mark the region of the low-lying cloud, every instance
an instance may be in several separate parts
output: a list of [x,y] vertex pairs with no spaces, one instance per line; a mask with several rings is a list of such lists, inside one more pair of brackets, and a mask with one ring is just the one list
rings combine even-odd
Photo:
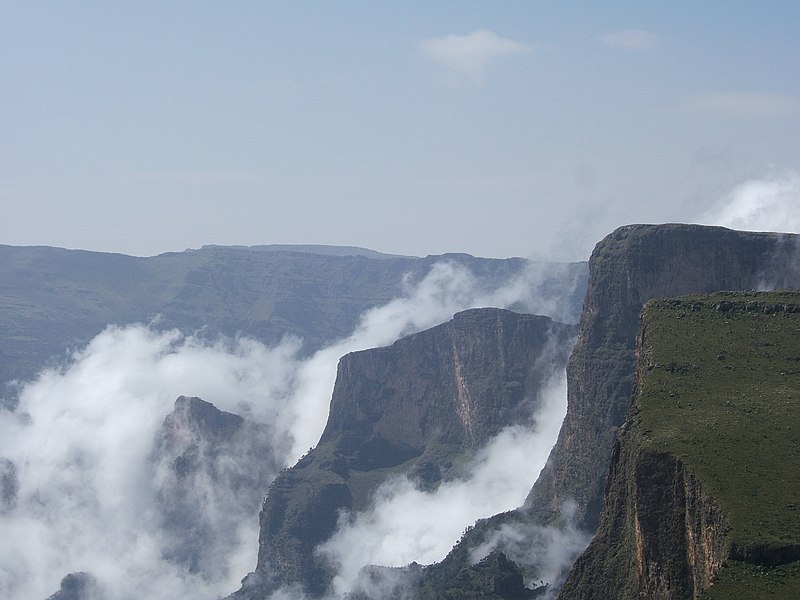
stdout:
[[340,596],[351,589],[361,567],[368,564],[397,567],[413,562],[429,564],[443,559],[465,529],[479,519],[520,507],[544,464],[555,441],[566,411],[566,376],[559,370],[541,392],[542,406],[531,425],[509,427],[496,436],[477,455],[467,477],[442,483],[434,492],[422,491],[405,476],[387,481],[377,492],[372,505],[368,510],[354,515],[342,514],[337,532],[317,549],[338,571],[333,583],[335,596]]
[[713,207],[698,218],[699,223],[711,225],[720,225],[734,229],[750,231],[767,231],[800,233],[800,175],[794,171],[781,176],[761,179],[755,179],[744,182],[720,199]]
[[490,534],[484,543],[472,549],[470,557],[473,564],[478,562],[496,549],[502,550],[506,556],[522,567],[531,567],[537,572],[535,585],[545,584],[550,586],[541,600],[551,600],[556,594],[556,585],[559,584],[580,553],[585,550],[591,539],[591,535],[576,526],[575,519],[576,504],[572,501],[567,501],[562,505],[560,519],[562,526],[541,526],[523,523],[503,524]]
[[[72,352],[62,367],[45,369],[35,380],[21,386],[16,411],[0,410],[0,461],[3,493],[0,520],[5,542],[0,547],[0,596],[13,600],[37,600],[56,591],[64,574],[81,571],[93,574],[107,599],[219,597],[236,589],[242,576],[254,566],[257,549],[257,508],[234,519],[236,533],[212,549],[222,566],[212,578],[166,559],[166,550],[175,543],[161,527],[157,503],[158,483],[151,458],[154,436],[179,395],[198,396],[217,406],[273,428],[272,459],[279,465],[289,465],[316,443],[324,427],[339,356],[347,352],[390,343],[397,338],[448,320],[456,311],[477,306],[506,306],[545,314],[568,313],[569,298],[577,282],[551,282],[534,266],[497,289],[485,289],[468,269],[453,263],[440,263],[419,281],[407,281],[403,296],[365,313],[353,334],[303,360],[301,339],[287,338],[273,348],[246,337],[209,342],[183,331],[160,331],[153,325],[110,326],[85,347]],[[496,443],[522,442],[523,433],[510,431]],[[524,498],[527,489],[509,494]]]
[[442,37],[423,40],[420,45],[421,49],[427,56],[453,73],[464,76],[474,85],[478,86],[483,85],[486,71],[491,62],[503,57],[532,53],[533,49],[527,45],[501,36],[491,31],[480,29],[464,35],[449,35]]
[[230,591],[255,558],[257,540],[251,514],[241,516],[240,543],[217,556],[228,576],[210,582],[200,574],[189,575],[163,558],[166,541],[159,526],[154,475],[150,467],[153,438],[177,396],[184,392],[214,401],[220,407],[267,419],[279,408],[273,400],[282,396],[287,366],[298,345],[294,340],[271,349],[249,339],[209,344],[176,331],[160,332],[143,325],[107,328],[85,348],[74,352],[65,367],[43,371],[37,380],[23,387],[16,413],[0,412],[0,454],[15,465],[17,473],[16,507],[0,517],[5,539],[0,551],[0,596],[11,599],[43,599],[58,588],[59,579],[69,572],[86,571],[96,576],[109,598],[175,598],[203,594],[210,597]]

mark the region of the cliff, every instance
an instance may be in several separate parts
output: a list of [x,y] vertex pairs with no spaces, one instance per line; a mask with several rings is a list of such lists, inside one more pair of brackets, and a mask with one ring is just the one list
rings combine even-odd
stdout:
[[630,404],[635,370],[635,347],[640,309],[648,300],[694,293],[709,293],[720,290],[750,290],[774,288],[800,287],[800,235],[740,232],[718,227],[669,224],[665,225],[632,225],[619,228],[597,244],[590,260],[590,275],[577,343],[568,363],[568,411],[558,439],[545,468],[531,491],[525,506],[544,522],[556,519],[564,502],[571,499],[577,503],[577,517],[585,529],[594,532],[598,523],[607,471],[617,429],[624,421]]
[[[721,290],[749,290],[800,286],[800,235],[740,232],[718,227],[668,224],[664,225],[632,225],[619,228],[597,244],[589,261],[590,276],[576,346],[567,365],[568,411],[547,463],[523,507],[476,523],[444,561],[426,568],[420,579],[420,597],[435,598],[445,590],[458,591],[457,579],[462,571],[471,569],[476,550],[490,543],[510,555],[525,572],[526,580],[536,581],[545,576],[557,586],[598,525],[610,460],[618,428],[623,424],[631,402],[635,372],[635,351],[641,307],[650,299]],[[558,562],[548,556],[549,548],[557,548]],[[514,531],[512,538],[503,534]]]
[[800,513],[796,507],[800,491],[800,474],[796,467],[800,452],[800,292],[777,292],[765,294],[722,294],[649,302],[642,314],[634,399],[629,417],[614,448],[604,509],[596,537],[574,566],[559,596],[571,600],[651,598],[661,600],[692,598],[800,598]]
[[440,483],[462,474],[463,464],[505,426],[528,423],[536,410],[539,389],[564,366],[574,328],[545,318],[496,309],[474,309],[457,314],[450,322],[402,339],[391,346],[349,354],[340,360],[327,426],[318,445],[294,466],[280,475],[271,486],[261,513],[258,565],[235,598],[259,598],[282,586],[301,585],[312,596],[324,595],[333,576],[328,566],[313,551],[335,531],[340,510],[357,511],[367,508],[376,489],[390,477],[402,474],[414,479],[422,489],[435,489]]
[[239,542],[238,526],[243,517],[255,519],[266,489],[280,468],[274,457],[275,435],[268,426],[250,422],[237,415],[219,410],[214,405],[199,398],[181,396],[175,402],[174,409],[165,419],[156,436],[151,458],[156,489],[156,507],[164,540],[165,558],[208,580],[224,577],[226,561],[220,558],[236,549]]

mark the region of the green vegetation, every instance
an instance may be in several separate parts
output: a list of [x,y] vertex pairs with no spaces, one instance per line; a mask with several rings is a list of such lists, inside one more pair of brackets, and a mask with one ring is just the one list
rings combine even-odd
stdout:
[[717,583],[710,589],[706,598],[797,598],[800,587],[800,562],[771,567],[757,566],[795,560],[800,541],[800,364],[800,292],[775,292],[771,293],[726,293],[653,301],[646,306],[642,318],[644,344],[640,361],[642,389],[637,397],[636,424],[642,446],[675,455],[702,481],[705,488],[717,500],[729,524],[734,555],[749,555],[748,563],[731,561]]
[[731,524],[734,543],[800,543],[800,471],[797,467],[800,456],[800,292],[760,294],[728,294],[655,301],[646,306],[643,318],[649,372],[639,398],[639,425],[651,447],[677,455],[700,478],[718,500]]
[[701,596],[701,600],[797,600],[800,587],[800,562],[773,567],[767,567],[734,561],[724,567],[722,573],[712,587]]

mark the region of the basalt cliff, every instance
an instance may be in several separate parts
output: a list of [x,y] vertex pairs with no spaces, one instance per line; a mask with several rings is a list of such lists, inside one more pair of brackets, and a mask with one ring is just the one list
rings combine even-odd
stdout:
[[614,447],[604,508],[597,535],[573,568],[560,594],[563,600],[646,599],[662,600],[695,599],[800,598],[800,473],[797,469],[800,441],[800,292],[766,293],[727,293],[653,301],[644,307],[638,344],[634,399],[630,413]]
[[318,445],[290,469],[280,474],[270,487],[261,513],[258,564],[234,599],[262,598],[278,588],[290,587],[296,595],[323,596],[328,590],[334,573],[314,550],[334,533],[341,511],[356,512],[367,508],[376,489],[389,478],[404,474],[422,489],[435,489],[440,483],[458,477],[469,459],[505,426],[530,423],[537,410],[542,386],[563,369],[574,333],[573,326],[559,324],[546,317],[519,314],[499,309],[474,309],[459,313],[449,322],[398,341],[390,346],[345,355],[340,361],[327,425]]

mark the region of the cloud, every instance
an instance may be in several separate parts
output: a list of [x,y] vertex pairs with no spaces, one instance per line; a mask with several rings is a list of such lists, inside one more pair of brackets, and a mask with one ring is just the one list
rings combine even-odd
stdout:
[[17,412],[0,411],[0,454],[16,466],[17,485],[15,507],[0,517],[5,542],[0,549],[0,596],[10,599],[44,598],[57,589],[61,577],[70,572],[87,571],[97,577],[112,599],[132,598],[209,597],[234,590],[241,576],[254,562],[258,543],[255,528],[257,506],[248,514],[236,514],[233,546],[223,543],[216,549],[222,575],[214,582],[186,571],[164,559],[164,549],[170,545],[159,523],[156,498],[157,482],[149,460],[155,434],[179,393],[200,395],[222,407],[269,420],[277,409],[298,342],[291,340],[271,349],[249,339],[209,344],[176,331],[158,332],[145,325],[107,328],[85,348],[74,352],[65,367],[46,370],[21,390]]
[[536,573],[536,580],[551,586],[545,594],[542,600],[551,600],[555,595],[555,585],[559,584],[580,553],[585,550],[591,539],[591,534],[577,528],[574,517],[576,509],[575,501],[566,501],[561,508],[561,526],[543,526],[521,523],[513,524],[505,523],[489,535],[484,543],[472,549],[469,557],[474,565],[499,547],[512,561],[523,567],[531,567]]
[[555,441],[566,410],[566,377],[562,370],[553,375],[548,386],[542,392],[543,406],[529,427],[508,427],[490,441],[474,460],[469,476],[459,480],[444,482],[433,492],[419,490],[411,480],[401,477],[386,482],[377,492],[370,509],[359,513],[342,515],[337,532],[317,549],[339,571],[333,582],[335,594],[340,595],[350,590],[358,575],[359,569],[368,564],[396,567],[414,562],[428,564],[443,559],[465,529],[479,519],[519,507],[544,464]]
[[779,94],[744,92],[724,92],[693,95],[685,98],[676,106],[677,111],[685,113],[708,114],[732,118],[761,118],[782,116],[794,113],[800,108],[800,99],[795,96]]
[[658,44],[660,37],[654,33],[637,29],[629,29],[609,33],[599,37],[599,40],[604,44],[611,47],[634,51],[637,50],[644,50],[652,48]]
[[287,412],[280,417],[282,428],[293,432],[295,442],[292,454],[297,459],[317,442],[324,428],[328,414],[328,405],[335,380],[338,359],[346,353],[389,344],[399,338],[449,320],[454,313],[472,307],[489,307],[512,308],[517,311],[546,315],[563,322],[573,322],[571,295],[580,283],[577,270],[574,278],[554,278],[543,264],[532,263],[497,288],[488,288],[467,268],[454,262],[441,262],[435,264],[421,281],[405,280],[403,294],[385,305],[366,311],[352,334],[346,338],[319,351],[298,368]]
[[741,184],[720,199],[715,206],[698,217],[697,222],[702,224],[719,225],[735,229],[751,231],[770,231],[800,233],[800,174],[791,172],[779,177],[749,180]]
[[480,29],[465,35],[450,35],[443,37],[423,40],[420,44],[422,51],[430,58],[452,72],[467,77],[472,84],[479,86],[483,84],[486,70],[490,63],[499,58],[521,54],[530,54],[533,50],[530,46],[502,37],[491,31]]
[[[447,262],[434,265],[423,279],[407,279],[401,297],[365,313],[352,335],[304,359],[301,340],[288,338],[271,348],[249,338],[208,341],[176,330],[162,331],[147,325],[110,326],[85,347],[72,352],[63,367],[44,369],[35,380],[21,386],[17,411],[0,410],[0,475],[3,495],[0,516],[4,542],[0,547],[0,597],[16,600],[48,597],[68,572],[91,572],[111,600],[217,597],[238,588],[241,577],[254,566],[258,547],[257,508],[250,515],[210,503],[204,519],[233,528],[235,534],[213,544],[224,575],[210,579],[167,560],[164,553],[175,543],[161,527],[157,502],[159,477],[150,460],[155,434],[179,395],[198,396],[223,409],[273,427],[272,450],[279,465],[290,465],[317,441],[324,427],[339,357],[349,351],[387,344],[402,336],[448,320],[456,311],[475,306],[507,306],[546,314],[569,313],[572,291],[579,281],[554,281],[541,266],[533,265],[499,286],[489,287],[462,265]],[[197,489],[200,498],[210,490]]]

